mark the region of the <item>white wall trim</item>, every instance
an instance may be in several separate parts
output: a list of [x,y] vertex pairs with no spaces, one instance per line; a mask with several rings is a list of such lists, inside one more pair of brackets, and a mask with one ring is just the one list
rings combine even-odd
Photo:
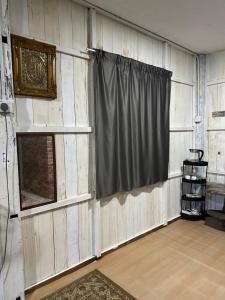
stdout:
[[208,132],[211,131],[225,131],[225,128],[208,128],[207,130]]
[[180,217],[180,214],[178,214],[174,216],[169,218],[168,221],[169,222],[170,222]]
[[209,170],[207,173],[212,175],[225,176],[225,172],[213,170]]
[[172,81],[172,82],[180,84],[187,85],[193,87],[194,87],[196,83],[192,82],[190,82],[178,79],[174,78],[170,80]]
[[187,132],[194,131],[194,127],[173,127],[168,130],[171,132]]
[[[89,133],[93,132],[93,128],[90,126],[85,127],[85,126],[76,127],[62,126],[30,126],[32,127],[26,126],[20,126],[16,127],[16,132],[19,133],[23,133],[42,132],[63,133]],[[179,132],[194,131],[194,127],[173,127],[169,129],[169,131],[174,132]],[[219,129],[210,129],[215,131],[220,130],[225,130],[225,129]]]
[[213,81],[208,81],[206,84],[206,86],[210,86],[215,85],[224,84],[225,82],[225,78],[220,78],[222,79],[211,80]]
[[19,217],[22,218],[28,217],[39,214],[43,213],[57,209],[73,205],[86,201],[93,199],[92,195],[90,194],[81,194],[83,195],[75,196],[75,197],[63,200],[60,200],[54,203],[48,204],[33,208],[21,211],[19,214]]
[[182,173],[181,172],[178,172],[174,173],[168,175],[168,180],[180,177],[182,177]]
[[62,133],[66,134],[67,133],[92,133],[93,130],[92,127],[88,126],[89,127],[78,127],[60,126],[33,126],[29,127],[23,126],[19,126],[21,127],[16,127],[16,132],[19,133]]

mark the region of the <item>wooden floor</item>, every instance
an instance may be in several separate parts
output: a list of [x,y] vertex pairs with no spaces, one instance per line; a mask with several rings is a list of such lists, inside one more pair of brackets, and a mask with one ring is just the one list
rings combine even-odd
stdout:
[[153,299],[158,300],[164,299],[169,300],[185,300],[206,299],[221,300],[225,299],[225,232],[218,231],[207,226],[202,222],[194,222],[179,220],[128,245],[77,271],[55,281],[35,291],[25,298],[31,300],[38,299],[68,284],[88,272],[96,268],[102,272],[138,299],[149,300]]

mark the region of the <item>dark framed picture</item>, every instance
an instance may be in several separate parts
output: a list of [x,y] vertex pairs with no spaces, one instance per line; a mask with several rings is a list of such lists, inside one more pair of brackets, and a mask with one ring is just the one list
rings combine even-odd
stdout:
[[11,35],[12,52],[13,70],[14,89],[14,93],[18,95],[33,96],[54,99],[57,97],[56,79],[56,47],[51,45],[40,42],[15,35]]

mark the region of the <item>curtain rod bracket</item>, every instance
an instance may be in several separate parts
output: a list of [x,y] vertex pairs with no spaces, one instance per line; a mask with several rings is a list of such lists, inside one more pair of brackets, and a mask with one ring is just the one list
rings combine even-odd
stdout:
[[96,52],[96,50],[92,48],[87,48],[86,51],[89,52]]
[[90,52],[96,52],[96,50],[91,48],[86,48],[86,50],[84,51],[80,51],[80,53],[82,53],[86,54]]

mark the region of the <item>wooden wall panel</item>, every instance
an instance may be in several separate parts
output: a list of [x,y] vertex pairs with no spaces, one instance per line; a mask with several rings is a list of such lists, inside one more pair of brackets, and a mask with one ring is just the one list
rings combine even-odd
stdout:
[[60,32],[59,28],[61,27],[61,24],[59,24],[59,0],[47,0],[49,1],[44,1],[44,15],[45,35],[45,40],[46,40],[50,43],[52,43],[59,44],[60,36],[59,34]]
[[108,197],[104,199],[101,199],[101,207],[102,251],[106,251],[149,230],[162,224],[162,206],[161,189],[160,184],[152,186],[148,186],[134,190],[129,193],[120,193],[113,197]]
[[[51,100],[33,97],[16,97],[16,117],[17,127],[32,131],[33,127],[43,128],[61,127],[65,130],[55,136],[56,152],[57,194],[58,201],[70,199],[80,195],[88,193],[89,145],[89,138],[87,134],[66,133],[66,127],[89,126],[88,113],[88,61],[66,53],[72,53],[74,48],[77,52],[87,50],[87,9],[69,0],[52,0],[48,1],[24,0],[20,1],[10,0],[11,31],[16,34],[23,35],[50,43],[56,44],[57,49],[64,49],[57,52],[56,60],[57,78],[57,99]],[[22,226],[25,266],[25,286],[28,287],[71,267],[93,256],[92,243],[92,204],[88,201],[55,210],[24,218],[22,222]]]
[[[6,174],[6,170],[5,161],[1,160],[0,163],[0,204],[1,202],[0,209],[0,260],[0,266],[2,265],[3,261],[3,255],[5,247],[6,236],[7,212],[8,214],[7,207],[7,189]],[[6,141],[5,124],[5,120],[1,116],[0,121],[0,149],[1,153],[5,153],[6,147]]]
[[84,60],[63,54],[57,53],[57,99],[51,101],[40,98],[25,97],[17,96],[16,99],[17,126],[28,128],[34,126],[78,126],[88,126],[88,86],[87,82],[88,74],[88,62]]
[[63,47],[77,49],[85,51],[87,44],[87,9],[77,4],[70,0],[51,0],[47,1],[41,0],[23,0],[18,2],[17,0],[10,0],[11,31],[22,35],[27,34],[36,39],[44,40],[49,43],[54,43],[58,45],[63,45]]
[[212,117],[212,113],[216,111],[225,111],[225,83],[219,83],[217,84],[208,86],[207,92],[208,92],[207,106],[208,118],[208,127],[211,129],[215,129],[215,128],[219,129],[224,128],[225,130],[225,118],[223,117]]
[[209,181],[221,183],[225,184],[225,162],[224,158],[225,150],[225,117],[212,117],[212,113],[216,111],[225,111],[225,98],[224,94],[225,90],[225,51],[220,51],[206,56],[206,114],[205,118],[206,120],[206,124],[205,128],[207,131],[205,135],[206,139],[206,153],[208,154],[209,168]]
[[[104,251],[132,238],[137,235],[154,227],[164,223],[163,208],[163,200],[166,196],[168,203],[168,207],[166,213],[169,219],[179,216],[180,204],[180,178],[169,180],[169,196],[165,195],[166,191],[160,185],[156,188],[151,187],[144,189],[138,189],[128,193],[123,193],[105,199],[101,199],[101,230],[102,250]],[[189,129],[193,127],[193,91],[196,79],[195,68],[195,58],[191,55],[184,52],[173,47],[169,47],[169,58],[167,64],[173,72],[173,78],[180,81],[172,83],[171,107],[171,119],[170,128],[180,128],[180,132],[170,132],[170,175],[181,174],[182,160],[188,157],[188,149],[193,146],[193,131]],[[128,27],[99,14],[97,16],[97,48],[128,57],[150,64],[162,67],[164,59],[163,55],[164,47],[163,43],[151,38]]]
[[39,281],[38,280],[36,270],[37,255],[36,240],[34,229],[34,225],[33,220],[32,218],[27,218],[22,221],[22,228],[23,248],[24,258],[25,286],[30,286],[34,284]]
[[[156,224],[161,224],[162,220],[158,215],[161,212],[160,205],[155,205],[154,201],[158,201],[157,204],[161,203],[153,190],[152,194],[147,187],[145,189],[135,190],[130,193],[121,193],[113,197],[109,197],[105,199],[101,199],[101,229],[102,251],[112,248],[134,237],[152,227],[156,226]],[[128,57],[147,63],[162,66],[163,56],[162,58],[163,48],[162,43],[154,40],[128,27],[101,15],[97,15],[97,47],[106,51],[119,54]],[[146,215],[147,211],[150,214],[148,219]]]
[[76,122],[75,108],[74,99],[74,90],[73,69],[73,56],[63,55],[61,57],[61,68],[62,88],[63,108],[63,115],[64,125],[69,126],[75,126]]
[[189,153],[189,149],[192,147],[193,143],[193,133],[191,132],[170,132],[170,149],[169,170],[169,174],[172,175],[179,173],[181,173],[181,168],[183,160],[188,158],[190,156]]
[[[57,99],[50,101],[42,98],[28,97],[16,97],[16,112],[17,126],[33,130],[33,126],[37,127],[66,126],[88,126],[88,92],[87,94],[88,61],[65,54],[57,53]],[[54,0],[49,1],[23,0],[18,6],[18,1],[10,0],[11,31],[21,35],[28,35],[33,38],[37,38],[50,43],[54,43],[63,47],[84,50],[87,46],[87,9],[70,1]],[[56,137],[57,165],[57,171],[58,193],[59,200],[65,199],[67,195],[74,196],[77,194],[77,185],[80,185],[79,193],[88,192],[87,184],[84,183],[87,177],[88,168],[87,151],[83,151],[82,146],[88,146],[87,137],[78,138],[80,146],[78,152],[76,148],[76,135],[67,135]],[[65,182],[66,178],[71,178],[67,184],[67,194],[65,190]],[[77,156],[79,156],[79,167],[77,167]],[[66,164],[69,169],[65,172],[64,168]],[[79,169],[80,175],[77,173]],[[79,183],[77,183],[79,177]]]
[[22,224],[23,246],[24,250],[25,270],[25,282],[26,286],[31,285],[54,274],[54,251],[53,242],[54,240],[53,233],[52,212],[47,212],[43,214],[35,216],[31,218],[23,220]]
[[[45,22],[44,5],[45,1],[43,0],[28,0],[23,2],[23,10],[24,8],[26,11],[26,7],[28,7],[28,27],[29,31],[28,33],[35,38],[41,39],[45,40]],[[11,27],[11,31],[19,32],[21,34],[25,33],[18,28],[17,27],[17,22],[15,22],[15,27]],[[15,4],[16,0],[12,0],[10,4],[11,10],[12,11],[14,10],[15,12],[14,17],[16,13],[15,8],[16,10]],[[18,14],[16,20],[20,19],[19,15]]]
[[63,100],[62,89],[63,89],[62,85],[63,83],[61,71],[62,67],[61,65],[63,60],[61,55],[62,54],[58,53],[56,55],[56,69],[57,89],[57,99],[56,99],[52,101],[48,101],[48,123],[45,125],[50,126],[61,126],[64,124],[63,121],[63,104],[64,106]]
[[81,6],[77,4],[72,1],[72,31],[73,35],[72,44],[72,48],[82,50],[86,50],[87,46],[87,27],[88,23],[87,18],[88,12],[87,8]]
[[23,244],[25,263],[25,286],[28,287],[45,279],[74,266],[83,261],[92,257],[92,205],[87,201],[66,207],[43,213],[22,219],[22,224]]
[[170,114],[170,128],[185,128],[192,127],[193,125],[193,87],[188,85],[183,84],[174,82],[172,82],[171,93]]
[[76,126],[87,126],[88,124],[88,62],[84,60],[82,60],[78,58],[74,58],[74,80],[75,102],[75,107],[74,107],[76,114]]
[[52,212],[53,228],[53,233],[54,241],[53,239],[54,253],[54,264],[55,268],[54,273],[59,273],[68,268],[68,249],[67,244],[68,246],[67,235],[67,213],[66,209],[61,208],[63,209],[59,209]]
[[[15,124],[15,114],[6,115],[0,114],[0,151],[1,155],[0,164],[0,266],[1,270],[0,277],[0,299],[6,300],[11,300],[17,298],[24,299],[23,286],[24,288],[23,263],[22,245],[21,226],[20,218],[9,219],[9,214],[17,214],[19,211],[18,184],[18,175],[15,169],[17,166],[15,136],[14,128]],[[14,106],[14,97],[12,89],[12,74],[11,55],[10,42],[9,9],[7,0],[2,0],[0,3],[0,30],[1,36],[6,36],[9,42],[5,44],[1,39],[0,44],[0,74],[1,78],[0,83],[0,97],[1,101],[11,104],[11,107]],[[23,12],[17,4],[18,11]],[[8,136],[6,133],[6,125],[8,129]],[[26,12],[24,12],[24,19],[26,19]],[[6,177],[8,177],[8,188],[7,186],[7,182]],[[22,26],[22,22],[20,22],[19,26]]]
[[[11,31],[16,34],[29,36],[35,38],[64,47],[68,50],[72,48],[84,51],[87,46],[87,9],[74,3],[70,0],[65,1],[59,0],[44,1],[28,0],[24,0],[18,6],[18,1],[10,0]],[[70,110],[70,105],[74,106],[70,113],[78,114],[77,126],[88,126],[87,84],[87,62],[81,59],[74,58],[68,55],[57,53],[57,99],[52,101],[46,101],[45,99],[26,97],[16,97],[17,122],[17,126],[29,125],[40,126],[52,126],[63,125],[62,110],[66,109]],[[68,90],[70,94],[67,94],[68,98],[62,99],[62,90]],[[66,73],[61,74],[61,70]],[[66,122],[64,117],[65,123],[69,126]]]
[[[57,99],[52,101],[30,97],[16,97],[16,112],[17,126],[26,128],[60,126],[65,128],[70,126],[88,126],[88,61],[66,54],[67,50],[72,48],[78,51],[84,51],[87,46],[88,10],[69,0],[52,0],[48,1],[22,0],[22,9],[15,0],[10,0],[11,22],[12,32],[22,35],[24,34],[50,43],[54,43],[65,50],[57,53]],[[26,287],[27,287],[77,264],[93,255],[93,235],[92,220],[93,206],[96,201],[87,201],[22,219],[22,225],[24,248]],[[101,250],[105,251],[157,226],[164,224],[165,220],[175,218],[179,212],[180,177],[168,181],[168,188],[164,189],[161,184],[137,189],[129,193],[122,193],[106,199],[101,199],[100,204],[101,243]],[[87,134],[70,134],[66,133],[56,135],[57,187],[58,200],[64,200],[88,192],[88,176],[89,160],[88,156],[89,138]],[[163,43],[108,18],[98,14],[96,27],[97,35],[97,47],[110,52],[117,53],[150,64],[160,67],[164,67],[164,47]],[[173,83],[171,105],[171,127],[184,128],[192,126],[193,104],[193,90],[195,75],[194,60],[192,56],[169,46],[169,57],[168,66],[174,73],[173,77],[182,83]],[[182,160],[186,157],[186,148],[192,146],[192,132],[171,132],[171,150],[170,173],[179,173]],[[168,202],[165,216],[165,202],[167,198]],[[48,230],[47,239],[43,234]]]
[[75,265],[79,263],[79,239],[78,232],[79,234],[78,228],[79,230],[78,217],[78,205],[74,205],[67,208],[67,243],[68,253],[67,252],[68,259],[68,265],[71,266]]
[[88,180],[89,160],[89,139],[88,135],[83,135],[79,134],[81,135],[77,135],[77,183],[77,194],[79,195],[83,194],[88,193],[88,188],[89,184]]
[[196,58],[192,55],[186,52],[171,46],[169,46],[169,54],[168,69],[170,69],[173,73],[172,79],[175,80],[191,84],[195,82],[196,82]]
[[59,22],[60,26],[59,27],[59,37],[60,45],[67,48],[72,48],[73,44],[73,32],[71,24],[72,22],[72,4],[71,0],[59,0],[59,4],[58,8],[59,14]]
[[25,127],[28,128],[31,126],[33,126],[33,101],[31,97],[19,97],[18,95],[16,102],[15,108],[16,112],[16,121],[17,125],[20,125]]
[[209,169],[212,171],[220,173],[221,172],[225,172],[225,131],[211,131],[213,132],[209,132],[208,139],[208,151]]
[[93,210],[92,206],[92,202],[90,202],[86,201],[78,205],[78,213],[79,219],[78,224],[79,230],[78,235],[79,243],[79,261],[82,262],[89,258],[93,255],[92,242],[93,231],[92,228],[92,210]]
[[[217,183],[225,184],[225,174],[213,174],[209,173],[207,179],[208,182]],[[215,207],[212,208],[215,209]]]
[[64,136],[65,156],[65,174],[66,174],[65,178],[66,192],[66,196],[67,198],[71,198],[77,195],[77,146],[76,148],[77,141],[77,137],[73,134],[68,134]]
[[168,183],[168,191],[167,189],[168,196],[167,209],[167,213],[168,221],[169,221],[179,216],[180,214],[180,206],[181,188],[181,179],[179,176],[178,178],[174,178],[169,180]]
[[65,162],[65,153],[64,136],[62,135],[56,135],[55,137],[55,141],[56,161],[56,167],[57,187],[57,199],[58,201],[63,200],[66,198],[66,181]]
[[97,30],[97,43],[96,41],[97,48],[102,49],[106,51],[118,54],[138,60],[145,63],[152,64],[157,66],[162,67],[163,57],[163,46],[162,42],[160,42],[145,35],[137,31],[104,16],[97,14],[97,22],[96,26]]
[[101,200],[101,224],[102,246],[102,250],[103,252],[115,247],[145,232],[163,224],[163,197],[167,197],[167,219],[172,220],[180,215],[180,192],[181,180],[179,176],[178,178],[169,179],[168,184],[167,194],[162,193],[162,189],[160,184],[137,189],[129,193],[119,193],[114,197],[110,197]]
[[225,63],[224,59],[225,55],[225,51],[221,51],[217,52],[210,54],[207,55],[207,67],[206,78],[207,82],[219,82],[224,81],[225,77]]
[[[52,212],[47,212],[43,214],[35,216],[33,219],[34,228],[34,232],[36,251],[36,270],[37,278],[45,279],[54,274],[54,240],[53,229],[52,216]],[[27,257],[25,254],[25,259]]]

